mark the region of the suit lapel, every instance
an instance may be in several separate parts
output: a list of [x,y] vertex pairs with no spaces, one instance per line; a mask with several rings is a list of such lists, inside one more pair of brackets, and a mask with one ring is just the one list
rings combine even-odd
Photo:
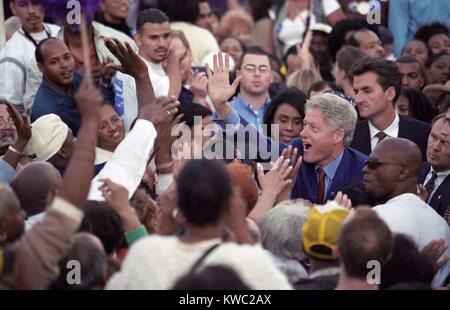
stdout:
[[444,195],[449,193],[450,191],[450,175],[448,175],[440,185],[437,189],[429,202],[429,205],[439,207],[439,204],[441,200]]

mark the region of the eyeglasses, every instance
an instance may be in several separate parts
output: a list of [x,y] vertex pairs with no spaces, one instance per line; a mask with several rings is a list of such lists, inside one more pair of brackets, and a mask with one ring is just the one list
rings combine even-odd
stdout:
[[15,125],[13,119],[10,117],[9,116],[6,120],[4,117],[0,116],[0,129],[4,129],[8,127],[15,129]]
[[256,72],[257,68],[258,69],[260,73],[267,73],[271,71],[269,67],[265,65],[262,65],[258,67],[255,65],[250,64],[243,67],[244,70],[251,73]]
[[392,163],[384,162],[373,159],[367,159],[369,160],[365,161],[364,166],[366,166],[371,170],[375,170],[381,166],[382,165],[390,165],[401,166],[403,165]]

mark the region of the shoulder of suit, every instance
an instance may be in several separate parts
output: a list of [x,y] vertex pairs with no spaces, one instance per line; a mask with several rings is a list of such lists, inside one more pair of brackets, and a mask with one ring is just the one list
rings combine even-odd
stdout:
[[400,115],[399,116],[400,122],[411,125],[415,127],[420,127],[424,129],[431,129],[431,125],[427,123],[408,116]]

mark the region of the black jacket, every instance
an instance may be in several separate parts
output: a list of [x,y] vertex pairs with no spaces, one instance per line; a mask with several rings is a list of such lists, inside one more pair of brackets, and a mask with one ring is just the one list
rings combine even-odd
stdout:
[[[428,203],[432,208],[449,222],[449,219],[445,218],[445,214],[448,209],[450,209],[450,176],[449,174],[436,190],[433,195],[432,198]],[[429,172],[431,167],[428,163],[423,163],[421,173],[419,177],[419,181],[422,185],[426,177]]]
[[[421,150],[423,161],[426,161],[426,152],[428,139],[431,129],[431,125],[413,118],[399,115],[399,130],[398,137],[407,139],[417,144]],[[368,120],[363,120],[357,124],[351,147],[365,154],[370,155],[371,151],[371,140]]]

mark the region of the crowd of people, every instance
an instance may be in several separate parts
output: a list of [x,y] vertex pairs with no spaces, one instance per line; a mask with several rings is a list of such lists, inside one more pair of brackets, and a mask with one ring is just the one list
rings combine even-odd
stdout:
[[7,0],[5,28],[6,42],[0,49],[0,289],[92,290],[97,289],[343,290],[450,289],[450,2],[446,0],[351,1],[347,0],[80,0],[82,25],[71,23],[50,1]]

